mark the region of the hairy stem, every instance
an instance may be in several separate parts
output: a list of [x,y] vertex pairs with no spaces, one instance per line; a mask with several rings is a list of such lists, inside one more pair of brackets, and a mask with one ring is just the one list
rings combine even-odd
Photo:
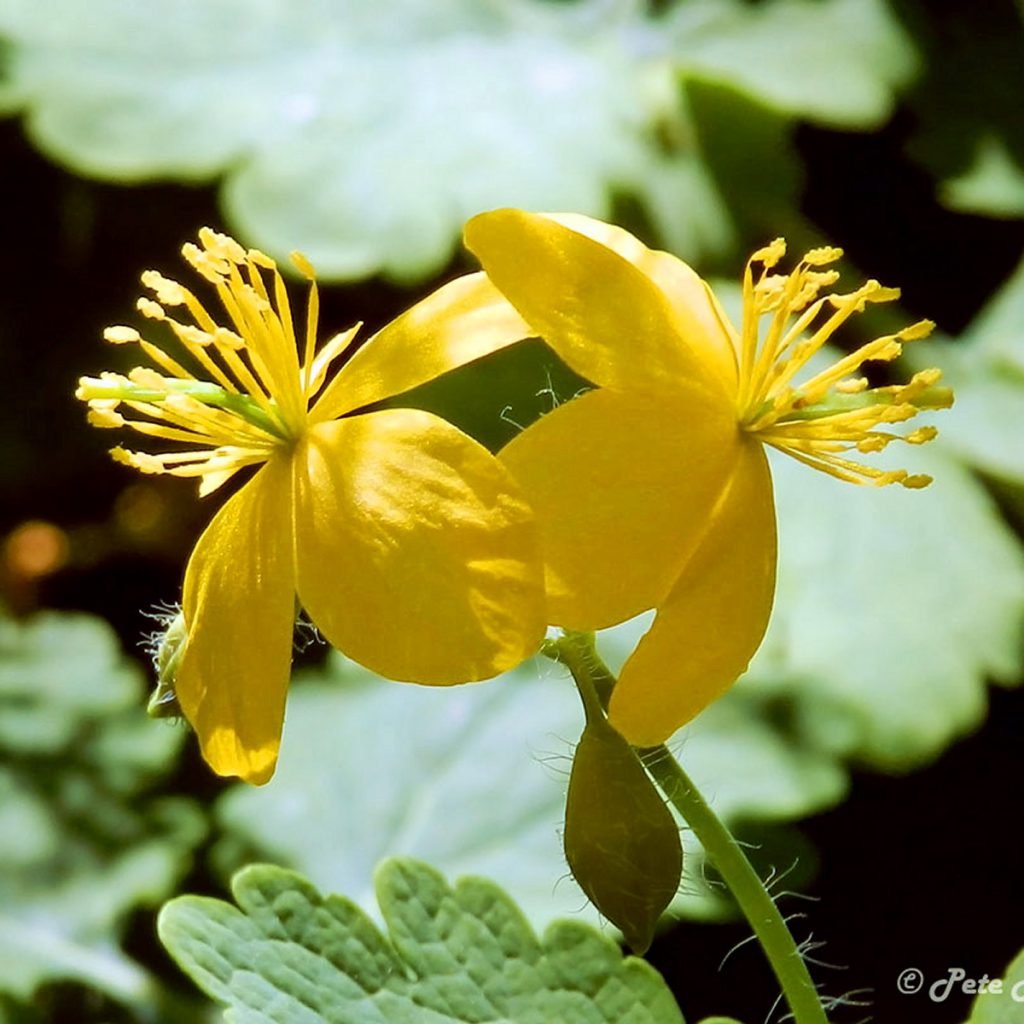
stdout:
[[[796,1024],[828,1024],[823,1005],[796,943],[782,915],[757,873],[729,830],[713,811],[668,749],[664,745],[637,750],[637,754],[667,799],[687,822],[702,845],[709,860],[725,882],[753,930],[776,976]],[[596,692],[603,706],[607,707],[616,680],[595,650],[593,634],[566,631],[561,638],[546,641],[541,653],[567,666],[583,692]]]

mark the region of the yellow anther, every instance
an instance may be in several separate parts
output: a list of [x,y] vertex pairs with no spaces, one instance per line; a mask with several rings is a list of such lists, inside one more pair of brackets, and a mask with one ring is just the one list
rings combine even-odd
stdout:
[[129,466],[147,474],[161,474],[166,469],[160,459],[147,453],[130,451],[119,446],[110,451],[111,457],[117,462]]
[[187,300],[186,290],[179,284],[154,270],[146,270],[141,276],[141,280],[144,286],[152,290],[156,295],[159,302],[166,305],[173,306],[185,304]]
[[277,265],[273,259],[259,249],[250,248],[247,252],[248,260],[252,263],[264,269],[271,271],[276,271]]
[[315,280],[315,272],[312,265],[305,255],[298,251],[294,251],[289,254],[292,263],[304,277],[311,281]]
[[237,264],[243,264],[246,260],[246,251],[236,240],[225,234],[219,233],[207,227],[202,227],[198,234],[200,241],[210,255]]
[[803,258],[803,262],[809,266],[823,266],[836,261],[842,257],[844,252],[841,248],[828,246],[811,249]]
[[238,351],[244,349],[246,345],[245,341],[235,332],[219,326],[211,338],[217,345],[231,350]]
[[113,344],[119,344],[136,343],[140,341],[141,337],[138,331],[133,328],[126,326],[112,326],[105,329],[103,333],[104,339]]
[[180,324],[174,323],[174,329],[175,333],[184,343],[204,347],[211,345],[215,340],[215,336],[193,325]]
[[923,320],[901,330],[898,335],[903,341],[914,341],[926,338],[931,334],[935,327],[935,322],[928,320]]
[[186,243],[182,248],[182,254],[189,264],[204,278],[215,285],[219,284],[228,273],[229,265],[225,260],[212,258],[210,254],[192,243]]
[[878,282],[873,280],[867,283],[866,288],[868,288],[866,296],[867,300],[874,303],[882,303],[899,300],[901,294],[901,289],[884,286]]
[[920,489],[929,485],[933,479],[930,475],[924,474],[917,474],[913,475],[909,475],[900,481],[903,486],[909,489]]
[[166,390],[166,379],[153,369],[146,367],[135,367],[128,373],[128,380],[132,383],[144,389],[162,391]]
[[892,437],[878,434],[871,434],[857,441],[856,446],[857,450],[863,453],[871,453],[878,452],[884,449],[893,438]]
[[140,297],[135,304],[138,311],[148,318],[162,321],[167,319],[167,315],[163,307],[157,302],[151,299],[144,297]]
[[92,425],[104,429],[118,428],[124,425],[126,421],[122,415],[109,407],[100,405],[100,400],[94,400],[90,405],[87,414],[87,421]]
[[786,241],[782,238],[777,238],[768,245],[756,251],[750,258],[750,262],[761,262],[766,269],[775,266],[784,256],[786,252]]

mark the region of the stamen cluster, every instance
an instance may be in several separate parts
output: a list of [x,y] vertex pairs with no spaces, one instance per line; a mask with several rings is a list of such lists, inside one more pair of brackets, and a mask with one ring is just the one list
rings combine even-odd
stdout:
[[[849,452],[878,452],[896,439],[912,444],[926,443],[936,435],[935,427],[925,426],[901,435],[888,427],[910,419],[924,408],[947,408],[953,400],[949,389],[935,387],[942,374],[934,368],[917,373],[904,385],[870,388],[866,377],[851,377],[868,361],[890,361],[900,356],[904,343],[926,338],[935,325],[926,319],[868,343],[797,386],[792,381],[844,322],[869,304],[898,300],[900,292],[871,279],[852,293],[820,295],[839,279],[837,270],[822,270],[842,257],[842,250],[830,246],[809,251],[790,274],[771,273],[787,251],[783,239],[777,239],[751,256],[743,280],[744,309],[740,343],[739,417],[742,429],[802,462],[845,481],[879,486],[895,482],[912,489],[926,486],[932,478],[902,470],[884,470],[844,457]],[[763,317],[770,318],[764,337],[760,336]]]
[[[75,396],[89,404],[89,422],[103,428],[129,427],[145,435],[194,447],[154,454],[113,448],[113,458],[147,473],[167,473],[185,477],[200,476],[200,494],[210,493],[242,467],[265,462],[280,445],[293,443],[306,429],[309,410],[326,377],[331,362],[344,350],[359,326],[336,337],[315,354],[318,295],[312,267],[299,253],[291,254],[294,265],[311,282],[301,365],[286,287],[274,260],[255,249],[245,249],[231,238],[204,227],[199,234],[200,245],[186,244],[181,251],[186,260],[215,289],[232,328],[221,326],[191,290],[151,269],[142,274],[142,283],[154,296],[139,298],[137,308],[146,318],[168,324],[192,365],[191,369],[131,326],[110,326],[103,335],[112,344],[138,344],[154,366],[133,368],[127,375],[108,373],[82,379]],[[167,311],[180,308],[192,322],[183,322]]]

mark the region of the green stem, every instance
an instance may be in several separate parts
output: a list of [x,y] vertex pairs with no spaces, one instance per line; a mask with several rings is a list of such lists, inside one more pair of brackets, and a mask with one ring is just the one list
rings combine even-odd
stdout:
[[638,751],[642,761],[667,798],[690,826],[703,847],[708,858],[725,881],[756,935],[782,989],[796,1024],[828,1024],[825,1012],[806,965],[781,913],[745,854],[723,822],[717,817],[686,773],[664,745]]
[[541,653],[567,667],[578,685],[589,718],[595,711],[592,704],[588,703],[588,694],[596,693],[601,706],[595,710],[601,715],[607,707],[616,679],[601,659],[596,650],[593,633],[564,631],[562,637],[547,640],[542,644]]
[[[820,998],[795,941],[780,911],[747,857],[726,826],[715,814],[667,748],[662,746],[637,750],[637,754],[666,797],[692,829],[710,861],[722,877],[751,926],[776,976],[796,1024],[829,1024]],[[565,631],[562,637],[544,642],[541,653],[567,666],[584,694],[595,691],[605,709],[616,680],[595,650],[593,634]]]

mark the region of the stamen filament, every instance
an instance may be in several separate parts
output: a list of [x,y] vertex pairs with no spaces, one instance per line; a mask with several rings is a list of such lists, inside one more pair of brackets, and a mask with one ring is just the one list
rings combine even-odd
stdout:
[[[888,302],[899,297],[899,291],[870,280],[852,293],[817,297],[822,288],[833,285],[839,275],[833,270],[817,270],[841,257],[841,250],[826,248],[811,251],[788,276],[770,272],[785,252],[784,242],[777,240],[748,260],[743,279],[744,310],[740,341],[740,378],[737,397],[739,422],[744,430],[803,462],[850,482],[877,484],[899,482],[908,487],[923,486],[929,478],[904,471],[882,471],[841,457],[840,452],[878,452],[895,440],[917,445],[931,440],[937,432],[929,426],[902,435],[882,428],[911,420],[920,410],[948,408],[953,399],[949,389],[935,386],[941,375],[936,369],[917,373],[908,384],[869,389],[866,378],[851,378],[866,361],[891,361],[900,355],[904,343],[926,337],[934,325],[926,320],[869,342],[797,386],[792,383],[800,371],[854,313],[861,312],[868,303]],[[828,303],[834,311],[805,337]],[[759,322],[771,313],[765,336],[759,340]],[[754,263],[762,264],[755,280]]]

